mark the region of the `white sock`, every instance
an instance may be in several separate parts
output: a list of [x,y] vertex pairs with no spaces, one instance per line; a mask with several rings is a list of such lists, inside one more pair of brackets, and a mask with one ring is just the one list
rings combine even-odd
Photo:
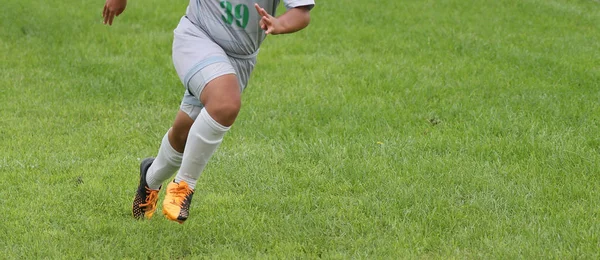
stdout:
[[181,167],[175,178],[175,182],[179,183],[182,179],[189,185],[191,189],[194,189],[197,181],[210,158],[222,141],[225,134],[230,128],[222,125],[217,122],[209,115],[207,111],[203,108],[191,128],[188,137],[183,155]]
[[152,164],[148,170],[146,177],[146,181],[149,187],[156,190],[159,189],[163,182],[171,177],[175,172],[181,166],[183,154],[176,151],[171,145],[168,139],[169,130],[164,136],[157,156]]

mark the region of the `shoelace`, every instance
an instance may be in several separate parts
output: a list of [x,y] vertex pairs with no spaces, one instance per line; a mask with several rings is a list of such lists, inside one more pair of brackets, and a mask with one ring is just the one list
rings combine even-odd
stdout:
[[[147,202],[139,205],[141,207],[142,207],[146,208],[146,212],[147,211],[152,211],[155,209],[156,205],[154,202],[156,202],[158,198],[158,191],[152,190],[147,187],[146,188],[146,192],[147,194],[145,202]],[[149,208],[146,207],[151,207]]]
[[176,204],[179,206],[181,206],[183,202],[186,198],[188,195],[192,193],[192,190],[187,186],[179,185],[176,187],[171,189],[170,192],[171,193],[175,195],[174,197],[176,198]]

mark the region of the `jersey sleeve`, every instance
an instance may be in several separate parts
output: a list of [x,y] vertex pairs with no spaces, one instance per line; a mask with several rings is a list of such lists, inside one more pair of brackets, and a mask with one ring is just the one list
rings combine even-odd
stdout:
[[309,7],[307,8],[311,9],[313,8],[315,4],[314,0],[285,0],[283,1],[285,6],[288,10],[292,8],[304,6]]

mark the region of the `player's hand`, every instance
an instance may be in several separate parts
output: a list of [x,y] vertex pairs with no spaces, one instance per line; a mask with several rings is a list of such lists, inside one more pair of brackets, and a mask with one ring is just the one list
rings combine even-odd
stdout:
[[112,24],[114,17],[120,15],[125,9],[127,4],[127,0],[106,0],[105,6],[104,7],[102,17],[103,15],[103,23],[105,24],[112,25]]
[[274,17],[267,12],[261,7],[257,4],[255,4],[255,8],[261,17],[260,22],[259,20],[260,27],[264,30],[267,35],[269,34],[273,34],[273,35],[281,33],[283,31],[283,27],[279,20],[275,17]]

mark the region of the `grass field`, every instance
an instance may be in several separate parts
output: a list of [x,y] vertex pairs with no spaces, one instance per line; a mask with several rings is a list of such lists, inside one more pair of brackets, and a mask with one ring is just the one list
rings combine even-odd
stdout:
[[71,258],[336,258],[395,259],[399,258],[600,259],[600,2],[591,0],[436,0],[317,1],[309,29],[293,35],[270,36],[264,44],[250,85],[244,94],[242,113],[199,181],[191,211],[191,217],[183,226],[169,221],[160,215],[148,221],[134,221],[129,209],[138,180],[139,159],[156,154],[160,141],[177,111],[183,90],[172,66],[170,54],[173,29],[184,12],[187,1],[133,0],[111,28],[101,24],[102,0],[54,1],[3,0],[0,15],[0,236],[0,259]]

